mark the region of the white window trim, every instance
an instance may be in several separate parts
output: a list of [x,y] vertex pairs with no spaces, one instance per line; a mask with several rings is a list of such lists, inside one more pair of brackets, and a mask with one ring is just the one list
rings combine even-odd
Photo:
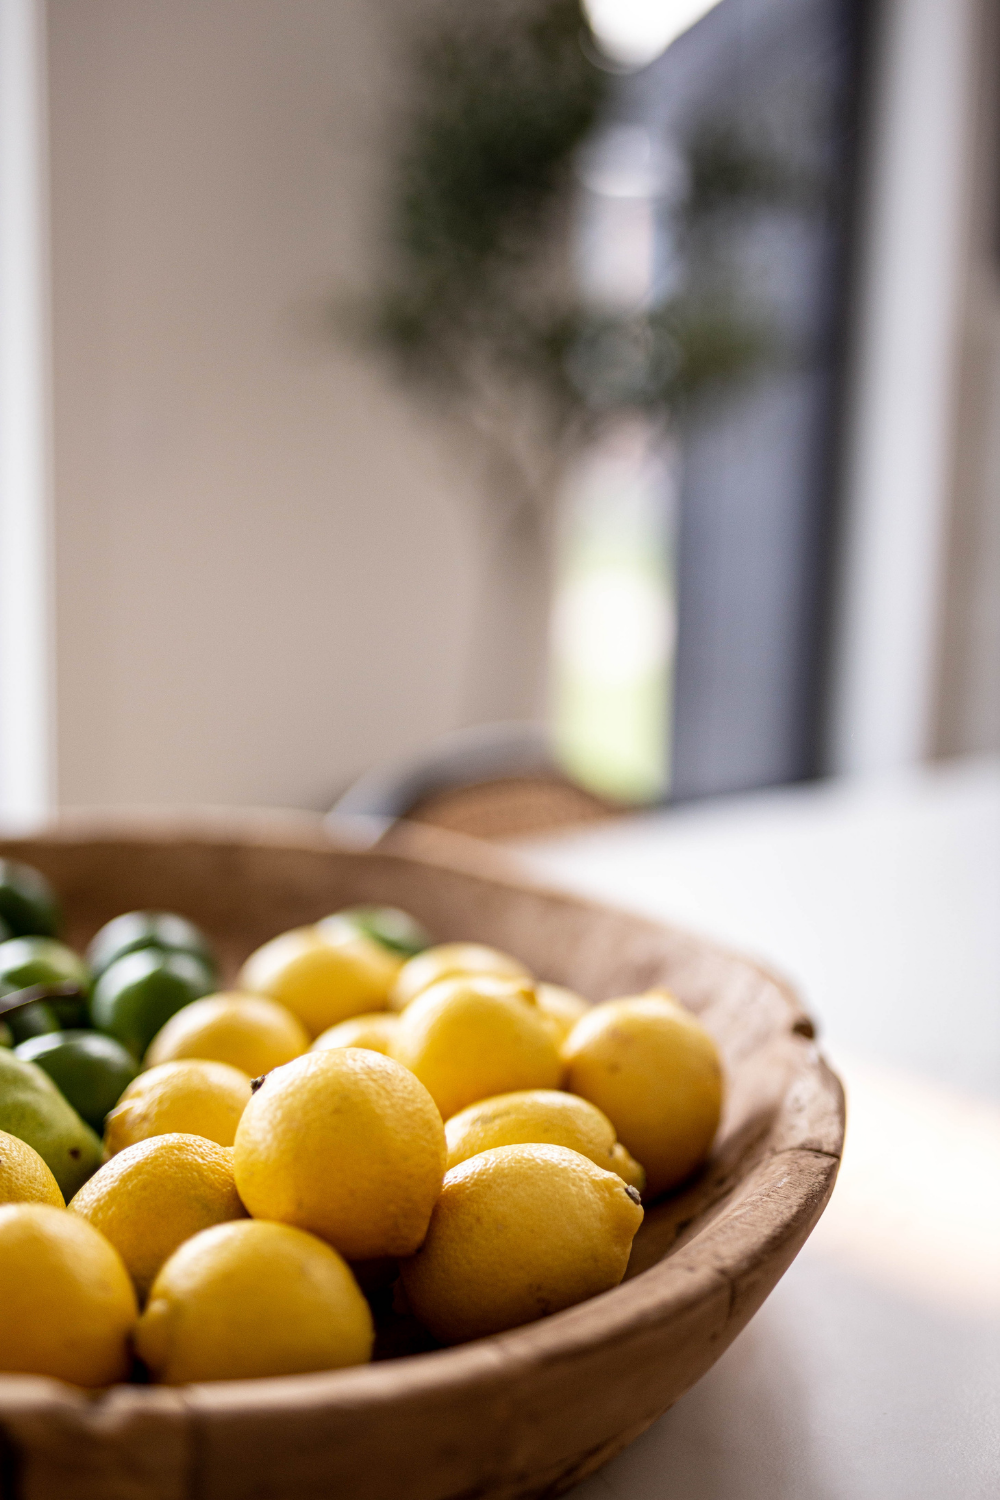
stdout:
[[44,0],[0,0],[0,816],[7,826],[42,819],[52,808],[54,779],[53,729],[52,528],[50,505],[50,415],[47,152]]
[[867,184],[859,331],[854,367],[843,565],[839,583],[828,769],[839,774],[878,773],[914,765],[931,754],[959,355],[962,287],[968,258],[970,173],[974,135],[978,0],[886,0],[877,66],[875,111],[871,126],[875,151]]

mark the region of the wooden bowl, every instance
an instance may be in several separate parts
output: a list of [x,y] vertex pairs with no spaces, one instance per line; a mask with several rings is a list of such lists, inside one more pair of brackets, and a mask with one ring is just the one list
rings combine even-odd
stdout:
[[6,839],[0,852],[42,868],[64,897],[70,942],[83,945],[98,926],[120,911],[142,907],[178,910],[208,930],[231,970],[265,938],[356,901],[392,902],[413,911],[441,939],[468,938],[511,950],[539,974],[599,1000],[665,983],[697,1014],[719,1042],[726,1070],[728,1102],[713,1160],[689,1189],[652,1206],[636,1239],[627,1278],[619,1288],[537,1323],[471,1344],[328,1374],[167,1389],[124,1385],[93,1396],[39,1377],[0,1377],[0,1490],[5,1500],[329,1500],[487,1500],[559,1494],[613,1456],[654,1421],[713,1364],[775,1286],[821,1214],[834,1184],[844,1135],[843,1091],[812,1043],[813,1029],[788,986],[755,963],[687,933],[534,886],[504,857],[458,835],[400,827],[370,853],[333,846],[317,818],[255,814],[122,823],[67,821],[37,836]]

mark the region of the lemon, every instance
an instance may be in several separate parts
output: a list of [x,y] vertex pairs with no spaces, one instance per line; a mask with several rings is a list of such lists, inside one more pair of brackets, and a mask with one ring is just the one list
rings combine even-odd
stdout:
[[483,974],[518,979],[530,979],[530,973],[518,960],[492,947],[474,943],[457,942],[437,945],[427,949],[403,965],[389,996],[389,1008],[401,1012],[419,994],[433,984],[445,978],[468,974]]
[[224,1063],[188,1059],[158,1065],[139,1075],[126,1089],[105,1122],[105,1146],[109,1156],[150,1137],[177,1133],[200,1136],[221,1146],[231,1146],[243,1111],[251,1096],[251,1080],[245,1073]]
[[352,1015],[383,1009],[400,967],[400,959],[346,921],[336,925],[327,925],[322,933],[317,927],[304,927],[283,933],[261,946],[246,961],[237,980],[240,989],[265,995],[281,1003],[298,1017],[312,1037]]
[[169,1134],[142,1141],[118,1153],[70,1200],[69,1209],[98,1228],[119,1252],[142,1298],[162,1265],[179,1245],[200,1231],[218,1223],[247,1217],[234,1184],[232,1150],[190,1134]]
[[478,1100],[513,1091],[538,1088],[555,1089],[561,1081],[562,1067],[555,1040],[537,1009],[530,983],[481,975],[443,979],[419,995],[402,1014],[392,1042],[392,1056],[412,1071],[428,1089],[445,1119]]
[[398,1018],[389,1012],[377,1012],[351,1018],[323,1032],[311,1045],[314,1051],[340,1047],[358,1047],[389,1054],[392,1039],[398,1026]]
[[196,1381],[249,1378],[311,1372],[360,1364],[369,1361],[374,1338],[370,1309],[345,1261],[329,1245],[302,1230],[276,1223],[247,1221],[220,1225],[201,1232],[178,1249],[158,1274],[136,1333],[137,1351],[157,1381],[172,1385]]
[[119,1254],[95,1228],[58,1207],[20,1202],[0,1208],[0,1372],[51,1376],[83,1387],[100,1387],[125,1378],[131,1365],[129,1339],[137,1317],[135,1294]]
[[304,1053],[309,1048],[309,1037],[301,1023],[286,1007],[262,996],[236,992],[222,992],[194,1001],[175,1014],[156,1035],[145,1057],[147,1066],[183,1059],[200,1059],[229,1064],[253,1078]]
[[550,1025],[558,1044],[562,1043],[574,1026],[590,1009],[588,1003],[572,990],[551,983],[538,983],[535,987],[536,1002],[541,1013]]
[[722,1099],[722,1074],[716,1045],[694,1017],[673,998],[662,992],[613,1000],[594,1006],[572,1031],[563,1048],[567,1087],[599,1107],[611,1121],[621,1142],[646,1170],[649,1193],[659,1193],[682,1183],[706,1158],[719,1123]]
[[252,1098],[239,1125],[234,1148],[235,1180],[244,1203],[252,1216],[287,1223],[319,1235],[352,1261],[411,1254],[421,1243],[442,1183],[446,1154],[443,1124],[431,1096],[411,1073],[377,1052],[351,1047],[315,1051],[270,1073]]
[[0,1130],[0,1204],[32,1202],[61,1208],[65,1206],[62,1193],[48,1165],[32,1147],[13,1135]]
[[442,1342],[453,1343],[500,1332],[558,1311],[618,1285],[625,1273],[632,1241],[643,1217],[637,1190],[573,1150],[546,1144],[521,1144],[488,1150],[449,1170],[422,1249],[399,1267],[403,1286],[413,1314]]
[[547,1143],[572,1149],[641,1190],[646,1180],[642,1169],[616,1140],[613,1125],[601,1111],[582,1098],[561,1091],[540,1089],[509,1093],[477,1102],[450,1118],[445,1126],[449,1169],[472,1156],[497,1147],[519,1144]]

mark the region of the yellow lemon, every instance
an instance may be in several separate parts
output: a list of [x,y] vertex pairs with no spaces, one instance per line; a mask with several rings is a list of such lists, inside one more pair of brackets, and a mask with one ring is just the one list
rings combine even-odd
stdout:
[[232,1146],[239,1120],[251,1096],[251,1080],[244,1072],[223,1063],[190,1059],[161,1064],[139,1075],[126,1089],[105,1122],[105,1146],[111,1155],[140,1141],[166,1134],[199,1135],[221,1146]]
[[129,1339],[137,1318],[135,1293],[119,1254],[95,1228],[61,1208],[40,1204],[19,1203],[0,1207],[0,1372],[45,1375],[86,1387],[101,1387],[126,1378],[131,1364]]
[[270,940],[251,954],[241,970],[238,982],[241,989],[268,996],[296,1014],[312,1037],[352,1015],[383,1009],[400,968],[400,959],[346,922],[337,927],[293,929]]
[[588,1003],[573,991],[564,987],[548,983],[539,983],[535,985],[536,1003],[544,1018],[549,1022],[557,1041],[561,1045],[573,1027],[590,1009]]
[[232,1151],[199,1136],[169,1133],[145,1140],[118,1153],[85,1184],[70,1202],[69,1209],[98,1228],[120,1254],[142,1298],[162,1265],[182,1243],[200,1231],[218,1223],[247,1217],[234,1183]]
[[183,1244],[159,1271],[136,1333],[136,1349],[157,1381],[172,1385],[196,1381],[266,1377],[333,1369],[368,1362],[373,1346],[373,1324],[369,1307],[346,1263],[335,1250],[311,1234],[282,1224],[247,1221],[208,1228]]
[[517,1090],[558,1087],[563,1069],[552,1032],[538,1013],[530,983],[481,975],[441,980],[418,996],[401,1015],[391,1054],[425,1084],[445,1119],[481,1099]]
[[286,1007],[263,996],[237,992],[224,992],[196,1000],[176,1013],[157,1034],[146,1053],[146,1066],[182,1059],[201,1059],[229,1064],[253,1078],[304,1053],[309,1048],[309,1037],[301,1023]]
[[474,943],[457,942],[437,945],[427,949],[405,963],[401,969],[389,997],[389,1008],[401,1012],[419,994],[433,984],[445,978],[468,974],[484,974],[516,979],[530,979],[530,973],[518,960],[492,947]]
[[503,1331],[561,1310],[619,1284],[626,1270],[631,1244],[643,1217],[637,1190],[576,1152],[555,1145],[527,1144],[490,1149],[449,1170],[422,1249],[400,1267],[403,1286],[414,1315],[442,1342],[453,1343]]
[[642,1191],[646,1177],[641,1167],[616,1140],[613,1125],[601,1111],[582,1098],[562,1091],[538,1089],[511,1093],[479,1101],[451,1117],[445,1126],[449,1169],[472,1156],[497,1147],[519,1144],[543,1143],[561,1146],[575,1151]]
[[40,1155],[29,1145],[13,1135],[0,1131],[0,1204],[13,1203],[38,1203],[61,1208],[65,1206],[62,1193],[49,1167]]
[[312,1043],[313,1051],[344,1047],[359,1047],[389,1055],[392,1038],[398,1025],[398,1018],[389,1012],[377,1012],[351,1018],[324,1032]]
[[248,1105],[238,1128],[234,1150],[236,1184],[251,1215],[290,1224],[321,1236],[352,1261],[411,1254],[422,1241],[443,1177],[446,1155],[443,1124],[432,1098],[413,1074],[377,1052],[351,1047],[315,1051],[268,1074]]
[[613,1000],[594,1006],[572,1031],[562,1050],[567,1069],[566,1086],[601,1109],[613,1124],[623,1145],[645,1168],[649,1193],[658,1194],[683,1182],[706,1158],[718,1126],[722,1100],[722,1073],[715,1042],[688,1011],[664,992]]

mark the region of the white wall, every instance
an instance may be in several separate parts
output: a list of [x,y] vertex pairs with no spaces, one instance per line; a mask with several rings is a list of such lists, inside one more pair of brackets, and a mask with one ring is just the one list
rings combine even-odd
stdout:
[[364,281],[397,24],[399,6],[347,0],[49,0],[54,358],[58,797],[63,804],[205,802],[321,805],[360,768],[420,744],[463,719],[464,656],[479,567],[469,477],[379,369],[339,345],[328,320],[333,297]]

